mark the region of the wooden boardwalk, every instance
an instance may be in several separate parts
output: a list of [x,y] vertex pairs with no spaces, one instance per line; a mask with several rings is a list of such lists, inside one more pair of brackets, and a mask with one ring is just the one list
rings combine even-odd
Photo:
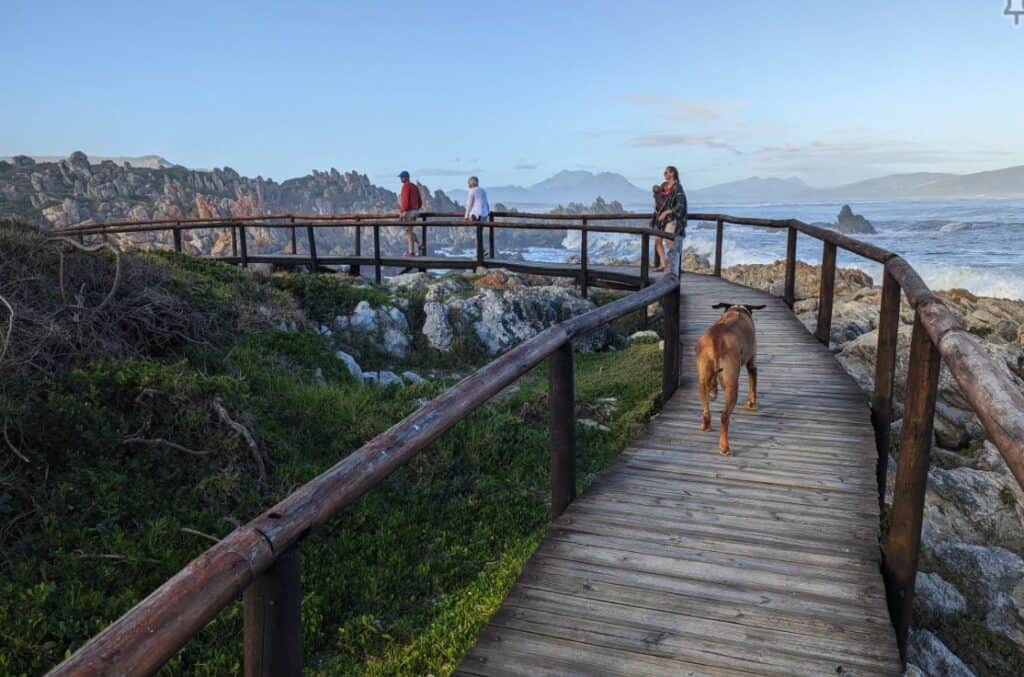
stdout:
[[[901,675],[896,639],[889,621],[879,562],[874,438],[865,397],[824,346],[818,343],[779,299],[710,276],[684,275],[682,283],[683,383],[639,439],[558,518],[501,607],[456,672],[467,675],[837,675]],[[734,457],[721,457],[716,448],[722,394],[712,408],[714,433],[699,433],[700,404],[694,380],[693,343],[721,312],[709,307],[716,301],[769,304],[756,314],[759,372],[759,412],[744,410],[745,373],[730,436]]]

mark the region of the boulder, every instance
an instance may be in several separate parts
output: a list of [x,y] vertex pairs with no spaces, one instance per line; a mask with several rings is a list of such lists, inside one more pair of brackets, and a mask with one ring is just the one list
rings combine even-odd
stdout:
[[956,677],[976,677],[974,673],[933,634],[927,630],[911,628],[908,640],[907,655],[907,661],[917,667],[921,673],[929,676]]
[[364,382],[376,385],[381,388],[404,385],[403,379],[393,372],[384,370],[386,371],[363,372],[363,378]]
[[935,624],[945,616],[962,612],[966,610],[966,600],[955,587],[943,579],[937,573],[919,572],[916,577],[913,606],[915,621],[929,625]]
[[336,329],[372,343],[380,347],[391,357],[398,359],[405,359],[410,355],[413,343],[412,335],[408,320],[401,310],[393,306],[374,306],[364,300],[359,302],[349,316],[336,316],[334,322]]
[[358,363],[352,355],[344,351],[339,350],[335,353],[335,357],[343,362],[346,366],[351,375],[357,379],[362,380],[363,376],[363,371]]
[[402,372],[401,377],[407,384],[416,384],[425,382],[427,380],[415,372],[409,370]]
[[630,343],[653,343],[659,341],[660,338],[657,332],[650,330],[636,331],[627,338]]
[[985,625],[994,631],[1003,634],[1024,648],[1024,623],[1021,616],[1024,611],[1024,559],[1004,548],[951,542],[937,543],[932,550],[947,578],[957,583],[967,599],[969,611],[983,618]]

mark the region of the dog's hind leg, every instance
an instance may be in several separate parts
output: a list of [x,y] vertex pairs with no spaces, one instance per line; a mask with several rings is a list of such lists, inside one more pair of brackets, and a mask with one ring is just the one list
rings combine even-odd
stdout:
[[757,368],[755,360],[751,359],[746,366],[748,377],[748,395],[746,408],[750,410],[757,410]]
[[728,439],[730,417],[736,405],[738,397],[738,384],[739,374],[738,365],[730,365],[722,370],[721,375],[722,386],[725,394],[724,406],[721,416],[721,427],[719,441],[719,448],[721,453],[726,456],[731,455],[731,451]]
[[714,396],[713,392],[717,384],[717,374],[712,361],[699,359],[697,367],[700,394],[702,405],[702,419],[700,430],[706,432],[711,430],[710,401]]

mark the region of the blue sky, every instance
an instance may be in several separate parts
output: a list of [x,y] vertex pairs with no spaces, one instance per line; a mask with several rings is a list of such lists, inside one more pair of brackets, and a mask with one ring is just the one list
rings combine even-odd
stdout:
[[902,171],[973,171],[1024,163],[1024,29],[1002,14],[1007,0],[704,2],[455,3],[245,2],[4,2],[0,6],[0,44],[4,44],[0,154],[63,155],[77,149],[96,155],[158,154],[191,167],[231,166],[242,173],[284,179],[318,169],[360,170],[386,186],[403,167],[432,187],[460,187],[468,173],[480,174],[484,185],[529,184],[563,169],[617,170],[641,186],[657,180],[664,164],[678,164],[686,183],[694,188],[748,176],[798,176],[818,187]]

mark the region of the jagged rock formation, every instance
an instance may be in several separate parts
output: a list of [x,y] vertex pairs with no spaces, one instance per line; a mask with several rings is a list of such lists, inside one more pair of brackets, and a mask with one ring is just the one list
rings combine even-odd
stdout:
[[876,234],[877,232],[871,223],[866,218],[861,215],[854,213],[848,204],[844,204],[841,209],[834,224],[830,223],[821,223],[815,224],[846,234]]
[[[179,166],[155,169],[119,165],[108,161],[93,166],[82,152],[75,152],[63,161],[40,164],[25,156],[15,156],[10,163],[0,161],[0,213],[23,217],[44,226],[60,227],[125,219],[250,216],[258,214],[295,212],[314,213],[377,212],[396,209],[397,199],[395,192],[372,185],[367,176],[356,172],[320,171],[279,183],[271,179],[243,177],[229,167],[207,171],[192,170]],[[451,210],[459,207],[442,192],[424,191],[428,209]]]

